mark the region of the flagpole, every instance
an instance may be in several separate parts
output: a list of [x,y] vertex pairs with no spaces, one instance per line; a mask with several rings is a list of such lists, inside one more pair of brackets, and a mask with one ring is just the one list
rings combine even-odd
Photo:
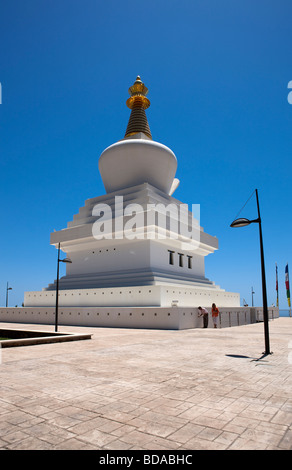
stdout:
[[277,262],[276,265],[276,285],[277,299],[276,306],[279,307],[279,303],[278,288],[278,273]]
[[289,276],[288,261],[285,268],[285,278],[286,292],[289,309],[289,316],[291,319],[291,308],[290,291]]

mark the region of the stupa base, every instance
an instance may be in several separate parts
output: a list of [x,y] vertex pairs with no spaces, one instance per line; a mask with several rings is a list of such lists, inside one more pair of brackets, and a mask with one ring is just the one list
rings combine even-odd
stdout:
[[[197,285],[190,286],[181,284],[169,283],[162,285],[153,285],[117,287],[59,290],[59,306],[66,307],[169,307],[173,306],[184,307],[196,307],[200,306],[211,307],[213,302],[219,307],[223,306],[228,307],[240,307],[240,295],[237,293],[226,292],[213,284],[205,286],[198,281]],[[44,291],[26,292],[24,298],[24,307],[46,307],[55,306],[56,302],[56,290],[42,290]]]

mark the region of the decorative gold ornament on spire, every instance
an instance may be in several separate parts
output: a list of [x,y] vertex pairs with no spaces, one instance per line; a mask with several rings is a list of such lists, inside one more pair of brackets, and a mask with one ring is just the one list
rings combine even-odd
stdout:
[[140,76],[137,76],[136,80],[132,86],[129,89],[130,98],[126,102],[127,106],[131,109],[131,113],[127,128],[125,135],[125,138],[134,135],[138,133],[143,133],[152,140],[152,137],[146,115],[145,111],[150,105],[150,101],[146,96],[148,92],[147,88],[141,80]]

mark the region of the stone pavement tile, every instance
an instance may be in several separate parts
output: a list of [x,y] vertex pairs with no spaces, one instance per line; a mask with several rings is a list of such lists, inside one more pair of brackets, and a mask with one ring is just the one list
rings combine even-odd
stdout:
[[45,442],[35,437],[28,437],[28,438],[14,444],[12,444],[5,447],[9,450],[53,450],[54,446],[51,444]]
[[[245,429],[249,428],[251,429],[256,428],[259,423],[259,420],[257,419],[246,418],[241,416],[240,414],[233,419],[227,423],[225,423],[229,426],[238,426]],[[228,426],[225,426],[225,430],[227,427]]]
[[240,435],[244,432],[246,428],[245,426],[241,426],[234,423],[234,419],[233,419],[225,425],[222,429],[225,431],[230,432],[235,434]]
[[14,430],[16,431],[5,434],[2,438],[3,441],[9,444],[13,444],[19,442],[20,442],[29,437],[29,436],[26,432],[19,430]]
[[76,438],[71,438],[55,444],[54,446],[54,450],[95,450],[96,448],[88,443],[80,440]]
[[192,419],[193,423],[206,427],[214,428],[218,430],[222,430],[226,425],[228,421],[224,419],[217,418],[213,418],[205,415],[206,414],[202,414]]
[[226,396],[229,398],[234,398],[235,400],[240,399],[243,395],[244,397],[245,391],[237,388],[235,388],[228,392]]
[[280,449],[287,450],[292,450],[292,429],[288,429],[284,435],[283,438],[282,436],[278,445]]
[[[271,418],[278,412],[278,408],[274,406],[266,405],[268,406],[264,406],[264,408],[262,410],[263,413],[268,414],[272,417]],[[282,408],[283,410],[283,407]]]
[[210,440],[201,438],[198,436],[196,436],[184,444],[182,445],[181,449],[184,450],[225,450],[226,447],[220,443]]
[[122,423],[109,419],[102,419],[98,427],[98,429],[106,433],[110,433],[112,434],[118,429],[124,426]]
[[151,406],[153,409],[161,407],[173,408],[174,409],[178,407],[182,402],[181,400],[172,399],[166,398],[163,396],[158,396],[158,397],[152,400],[151,401]]
[[23,409],[25,412],[30,414],[34,416],[42,416],[42,415],[51,411],[51,409],[45,406],[37,404],[32,404],[34,405],[31,405],[23,407]]
[[229,447],[228,445],[228,450],[266,450],[268,446],[265,444],[261,442],[257,442],[240,437],[238,437]]
[[[196,387],[197,392],[188,397],[187,401],[184,401],[184,403],[197,404],[201,404],[201,402],[208,398],[209,398],[209,393],[206,392],[206,391],[198,390],[198,387]],[[204,388],[202,389],[204,390]]]
[[[1,393],[0,404],[0,448],[43,449],[65,448],[98,449],[152,449],[214,449],[287,449],[291,440],[292,399],[291,395],[292,367],[287,360],[287,339],[292,328],[292,322],[280,319],[270,324],[274,355],[266,359],[266,364],[257,365],[249,359],[243,361],[226,354],[241,354],[257,358],[261,351],[263,333],[261,324],[215,331],[202,332],[198,330],[166,331],[72,328],[76,331],[94,331],[92,341],[38,346],[5,350],[0,370]],[[2,436],[9,435],[11,442],[3,441]]]
[[100,409],[109,404],[115,401],[114,399],[106,400],[103,398],[100,399],[98,395],[94,395],[88,399],[88,398],[84,397],[84,399],[78,397],[78,399],[75,398],[70,400],[70,402],[72,406],[76,406],[93,413],[98,414]]
[[238,434],[236,433],[225,431],[223,431],[216,439],[215,437],[215,442],[218,444],[222,444],[224,448],[228,449],[229,446],[238,438]]
[[220,410],[212,408],[204,408],[204,410],[202,414],[207,417],[216,419],[217,418],[220,416],[221,418],[223,414],[222,411],[223,410]]
[[207,409],[200,406],[195,406],[197,405],[192,404],[192,406],[185,410],[177,416],[180,418],[184,420],[185,421],[191,421],[197,417],[205,413],[206,410]]
[[176,405],[178,406],[174,409],[179,411],[179,413],[181,413],[185,411],[194,406],[194,403],[193,402],[185,401],[183,402],[182,402],[178,405]]
[[175,390],[169,393],[166,393],[165,397],[169,399],[172,399],[181,401],[185,401],[190,397],[194,395],[193,391],[192,390],[188,390],[180,389],[179,390]]
[[131,444],[132,447],[136,449],[142,448],[142,449],[148,446],[151,441],[152,441],[154,436],[146,433],[146,434],[137,430],[135,430],[122,436],[120,438],[121,441],[126,443]]
[[92,418],[93,418],[97,415],[95,413],[84,409],[82,407],[70,406],[62,406],[64,407],[58,409],[57,412],[58,414],[70,417],[70,418],[81,421],[86,420]]
[[[121,400],[116,400],[103,407],[99,408],[99,413],[101,414],[107,411],[108,410],[116,410],[122,413],[130,414],[131,416],[132,412],[135,416],[136,415],[139,409],[139,408],[136,403],[128,403]],[[148,411],[147,407],[146,410]]]
[[45,443],[49,445],[56,446],[60,446],[61,444],[62,443],[70,438],[72,439],[75,436],[71,433],[67,433],[69,432],[63,434],[60,432],[55,432],[57,433],[50,432],[52,433],[43,434],[39,436],[39,439],[43,441]]
[[241,434],[241,438],[255,442],[259,444],[263,444],[266,446],[270,445],[274,445],[278,446],[279,442],[281,441],[281,437],[269,432],[260,430],[258,428],[256,429],[247,429]]
[[292,426],[292,412],[290,412],[279,410],[274,416],[271,420],[272,423],[284,424],[287,425]]
[[200,439],[214,441],[222,434],[222,430],[220,429],[216,429],[212,427],[204,427],[204,429],[196,436]]
[[[145,413],[144,413],[142,418],[146,421],[150,421],[160,423],[166,426],[171,426],[175,428],[181,427],[181,426],[185,424],[185,419],[184,419],[179,416],[178,417],[174,416],[170,416],[167,414],[155,411],[149,411]],[[133,422],[128,423],[133,425]]]
[[265,432],[269,432],[277,435],[282,437],[282,435],[283,437],[288,429],[289,431],[289,428],[285,425],[278,424],[269,422],[262,421],[264,422],[259,422],[258,427],[257,425],[256,430]]
[[149,402],[150,406],[155,399],[156,398],[160,398],[160,395],[157,395],[153,394],[149,395],[149,393],[142,392],[139,390],[133,390],[135,391],[130,391],[124,392],[115,396],[116,399],[124,401],[125,403],[129,403],[133,404],[134,403],[137,407],[146,406]]
[[29,433],[31,435],[41,438],[41,436],[46,435],[52,433],[58,429],[57,427],[53,425],[46,422],[41,422],[41,423],[33,425],[28,428],[25,429],[25,432]]
[[97,429],[91,429],[91,430],[83,434],[78,434],[78,439],[84,442],[88,442],[91,445],[98,449],[102,449],[103,447],[104,446],[116,440],[116,436],[114,436],[110,434],[102,432]]
[[169,436],[169,434],[173,433],[176,429],[176,427],[172,426],[168,423],[167,424],[160,422],[155,421],[157,420],[144,420],[140,418],[136,418],[132,420],[129,424],[136,427],[138,431],[156,436],[165,437]]
[[206,400],[200,403],[200,407],[201,406],[208,408],[211,408],[217,410],[221,410],[221,411],[228,407],[234,403],[235,399],[231,398],[224,398],[220,397],[216,396],[218,397],[213,397],[213,400],[211,399]]
[[157,436],[158,437],[153,437],[153,438],[148,444],[148,449],[155,450],[173,450],[180,449],[181,445],[182,444],[173,440],[169,440],[169,438],[165,439]]
[[174,450],[169,447],[166,446],[161,443],[155,442],[156,441],[152,441],[148,443],[147,447],[142,450],[147,450],[151,449],[153,451],[157,451],[157,450],[161,451],[165,450],[164,451]]
[[118,439],[116,439],[107,444],[103,445],[103,450],[129,450],[132,448],[132,444],[130,443],[124,442]]
[[[154,407],[150,409],[154,411],[155,412],[159,412],[170,417],[170,416],[175,417],[180,415],[181,413],[181,409],[179,408],[175,408],[167,406],[159,405],[161,406]],[[143,413],[139,413],[139,415],[137,413],[137,417],[140,416],[143,417],[146,412],[150,411],[149,409],[145,409]],[[134,414],[136,413],[131,413]]]
[[283,404],[281,409],[284,411],[292,412],[292,399],[288,399],[285,404]]
[[99,426],[104,424],[105,420],[101,417],[95,417],[97,418],[90,419],[86,421],[82,421],[69,428],[68,430],[75,435],[81,435],[95,429],[99,429]]
[[10,434],[16,432],[20,429],[17,425],[9,423],[7,421],[4,421],[0,422],[0,438],[2,439],[6,436],[4,435]]
[[187,423],[179,429],[174,432],[168,436],[168,439],[178,443],[183,444],[185,443],[201,432],[204,428],[203,426],[198,425],[191,423]]
[[233,412],[228,410],[225,410],[218,415],[218,419],[219,419],[226,422],[227,424],[234,419],[237,415],[237,414]]
[[[283,410],[285,406],[288,401],[286,397],[277,394],[273,394],[273,395],[270,394],[265,403],[266,406],[274,406],[278,408],[283,408]],[[292,410],[287,409],[287,411],[292,411]]]
[[130,425],[124,424],[121,425],[119,422],[120,426],[118,428],[111,430],[111,434],[117,437],[120,437],[129,433],[136,430],[136,427]]
[[128,424],[132,416],[127,413],[123,412],[121,412],[117,409],[110,406],[106,406],[108,407],[105,407],[100,410],[100,414],[103,418],[107,418],[113,420],[122,424]]
[[4,441],[0,439],[0,449],[6,449],[7,448],[6,445],[7,447],[7,442]]
[[38,424],[45,422],[45,419],[40,417],[31,417],[26,420],[26,421],[19,423],[18,422],[18,427],[23,429],[24,430]]
[[262,411],[256,411],[249,407],[248,407],[240,413],[240,416],[243,418],[249,418],[257,420],[260,416],[260,420],[269,422],[271,419],[271,414],[267,413],[265,413]]
[[[21,410],[16,410],[11,412],[5,417],[5,421],[8,423],[16,425],[20,425],[32,419],[32,416],[29,414]],[[4,420],[4,416],[2,419]]]
[[69,428],[80,423],[84,421],[84,419],[82,420],[77,419],[73,418],[72,417],[57,413],[53,412],[55,413],[50,413],[43,415],[43,418],[45,418],[47,423],[56,427],[65,428]]

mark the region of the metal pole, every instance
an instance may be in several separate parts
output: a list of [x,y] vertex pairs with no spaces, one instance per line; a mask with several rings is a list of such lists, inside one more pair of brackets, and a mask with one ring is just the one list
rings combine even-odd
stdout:
[[8,307],[8,282],[7,282],[6,297],[6,307]]
[[58,249],[58,253],[57,270],[57,275],[56,292],[56,301],[55,318],[55,332],[59,331],[58,330],[58,300],[59,282],[59,270],[60,252],[60,244],[59,242]]
[[260,245],[261,261],[262,283],[263,308],[264,325],[265,341],[265,355],[271,354],[270,353],[269,335],[268,314],[267,296],[266,285],[266,281],[265,270],[264,257],[263,242],[261,222],[260,213],[258,192],[256,188],[256,195],[258,212],[259,226]]
[[252,308],[254,306],[253,295],[255,292],[253,291],[253,287],[251,288],[252,300]]

